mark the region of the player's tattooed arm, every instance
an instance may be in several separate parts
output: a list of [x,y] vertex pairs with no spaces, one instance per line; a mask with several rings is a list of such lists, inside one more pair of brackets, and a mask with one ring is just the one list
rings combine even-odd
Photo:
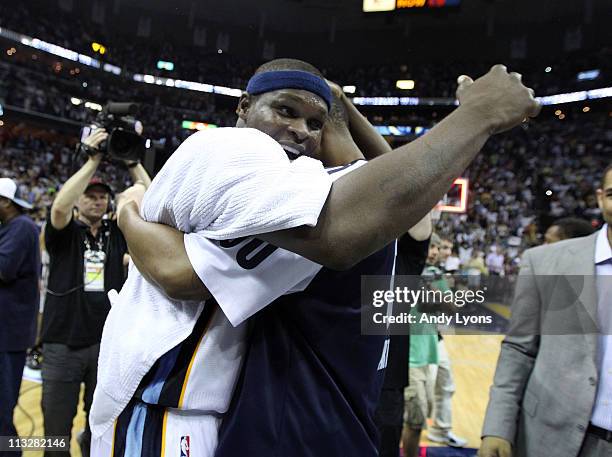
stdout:
[[135,265],[144,277],[150,282],[161,288],[168,297],[177,300],[204,300],[211,297],[210,293],[201,281],[193,269],[184,246],[183,233],[171,227],[145,221],[139,216],[137,204],[127,204],[122,210],[118,223],[127,242],[129,251]]

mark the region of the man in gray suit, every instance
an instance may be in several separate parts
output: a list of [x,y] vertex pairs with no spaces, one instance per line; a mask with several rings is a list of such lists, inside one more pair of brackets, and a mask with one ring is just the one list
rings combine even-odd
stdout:
[[482,432],[483,440],[478,457],[596,457],[612,454],[612,164],[604,172],[601,186],[597,191],[598,203],[606,223],[599,231],[590,236],[568,240],[527,250],[523,257],[513,305],[509,334],[503,342]]

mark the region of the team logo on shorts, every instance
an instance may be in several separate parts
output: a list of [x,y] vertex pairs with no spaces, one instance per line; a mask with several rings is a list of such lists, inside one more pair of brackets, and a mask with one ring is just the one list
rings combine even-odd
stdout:
[[180,457],[190,457],[190,437],[188,436],[182,436],[180,439]]

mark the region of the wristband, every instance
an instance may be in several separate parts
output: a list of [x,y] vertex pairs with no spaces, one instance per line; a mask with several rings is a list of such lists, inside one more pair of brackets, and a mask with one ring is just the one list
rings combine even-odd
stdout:
[[101,151],[88,145],[83,143],[79,143],[77,148],[89,156],[93,156],[100,153]]

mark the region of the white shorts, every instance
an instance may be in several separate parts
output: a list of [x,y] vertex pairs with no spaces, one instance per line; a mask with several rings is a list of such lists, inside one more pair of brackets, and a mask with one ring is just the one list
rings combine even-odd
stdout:
[[99,438],[92,438],[91,447],[91,457],[213,457],[217,446],[218,432],[222,417],[198,411],[187,411],[176,409],[152,406],[139,402],[127,407],[111,428]]

